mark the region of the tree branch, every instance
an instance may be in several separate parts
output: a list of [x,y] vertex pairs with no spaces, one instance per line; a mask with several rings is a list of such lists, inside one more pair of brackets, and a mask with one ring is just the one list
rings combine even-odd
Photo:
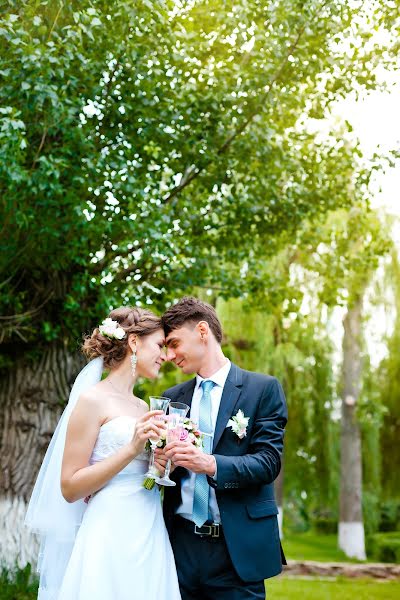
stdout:
[[12,315],[0,316],[1,321],[17,322],[26,319],[39,312],[44,305],[50,300],[53,295],[52,291],[47,298],[38,306],[30,310],[23,313]]
[[39,157],[41,151],[44,145],[48,131],[48,126],[46,126],[44,131],[42,135],[41,141],[38,149],[36,153],[33,161],[31,166],[31,170],[33,170]]
[[61,1],[59,8],[53,23],[48,36],[47,41],[49,41],[60,14],[63,7],[63,2]]
[[[246,129],[263,107],[267,98],[274,86],[281,76],[288,63],[289,56],[291,56],[297,47],[306,27],[307,23],[304,23],[298,31],[294,40],[288,49],[284,58],[278,68],[273,75],[269,83],[264,86],[265,93],[261,97],[255,109],[249,114],[245,120],[224,142],[216,151],[216,157],[220,156],[227,151],[235,139]],[[169,202],[191,183],[195,179],[214,161],[210,159],[200,166],[186,167],[180,183],[172,189],[168,196],[164,200],[165,205]],[[109,254],[96,264],[92,271],[95,274],[100,273],[110,261],[110,256]],[[321,11],[328,2],[324,2],[314,16],[318,16]],[[112,257],[123,256],[120,252],[116,251]],[[126,276],[130,274],[136,267],[132,269],[126,270]],[[135,251],[141,248],[140,246],[134,249]],[[129,255],[130,250],[125,256]]]
[[[263,106],[269,94],[283,72],[288,62],[289,57],[296,48],[306,27],[305,23],[299,30],[294,41],[289,48],[283,60],[274,74],[270,82],[264,86],[265,92],[261,98],[257,106],[244,121],[225,141],[215,154],[219,156],[225,152],[236,138],[246,129]],[[170,193],[164,200],[165,204],[169,202],[186,187],[208,167],[214,161],[210,158],[203,166],[193,167],[186,178],[182,178],[181,184],[172,189]],[[317,16],[326,4],[325,1],[315,15]]]

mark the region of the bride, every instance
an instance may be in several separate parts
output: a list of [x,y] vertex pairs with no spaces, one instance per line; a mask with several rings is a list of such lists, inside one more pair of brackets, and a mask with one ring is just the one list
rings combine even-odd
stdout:
[[[37,569],[41,572],[38,600],[180,600],[175,564],[164,522],[157,485],[150,492],[141,485],[147,468],[148,458],[144,451],[146,440],[159,438],[165,425],[159,421],[151,419],[161,411],[149,411],[146,403],[133,395],[133,389],[137,376],[155,378],[165,357],[163,349],[164,335],[160,319],[146,309],[123,307],[112,311],[107,319],[84,340],[83,351],[92,359],[78,376],[72,389],[69,401],[53,437],[38,476],[27,511],[25,524],[42,537]],[[108,376],[101,381],[103,366],[109,371]]]

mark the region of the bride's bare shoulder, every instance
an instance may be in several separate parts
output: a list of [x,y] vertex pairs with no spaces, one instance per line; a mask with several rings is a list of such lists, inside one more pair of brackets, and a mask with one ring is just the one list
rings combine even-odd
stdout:
[[139,402],[138,403],[139,408],[141,409],[142,413],[145,413],[149,411],[149,407],[147,403],[143,400],[139,398],[135,397]]
[[94,385],[88,389],[79,396],[78,402],[82,407],[101,410],[103,409],[108,397],[108,396],[102,384],[104,382],[99,382]]

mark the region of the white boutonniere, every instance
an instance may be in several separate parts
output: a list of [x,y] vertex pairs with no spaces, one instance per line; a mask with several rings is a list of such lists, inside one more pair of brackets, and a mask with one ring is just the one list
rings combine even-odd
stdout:
[[243,411],[239,409],[235,416],[232,417],[227,423],[226,427],[231,427],[233,432],[241,439],[245,437],[247,433],[247,428],[249,420],[249,417],[245,417]]

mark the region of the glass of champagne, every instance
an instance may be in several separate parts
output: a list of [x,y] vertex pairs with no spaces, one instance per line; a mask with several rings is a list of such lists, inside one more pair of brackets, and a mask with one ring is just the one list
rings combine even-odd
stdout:
[[[158,440],[150,440],[151,451],[150,452],[149,464],[147,473],[145,475],[146,478],[151,478],[155,479],[159,474],[155,466],[154,462],[155,458],[154,451],[157,446]],[[166,397],[162,397],[150,396],[150,410],[162,410],[166,414],[167,409],[170,402],[170,399]],[[161,416],[152,417],[154,420],[165,421],[165,417]]]
[[168,411],[169,415],[177,415],[181,418],[183,423],[184,418],[186,417],[190,407],[186,404],[179,402],[174,402],[170,401],[169,404]]
[[[183,422],[189,410],[189,406],[183,403],[177,402],[169,402],[169,414],[167,418],[167,443],[180,440],[183,429]],[[171,480],[169,476],[171,467],[171,460],[168,460],[165,469],[164,477],[156,477],[156,481],[159,485],[168,486],[176,486],[175,482]]]

